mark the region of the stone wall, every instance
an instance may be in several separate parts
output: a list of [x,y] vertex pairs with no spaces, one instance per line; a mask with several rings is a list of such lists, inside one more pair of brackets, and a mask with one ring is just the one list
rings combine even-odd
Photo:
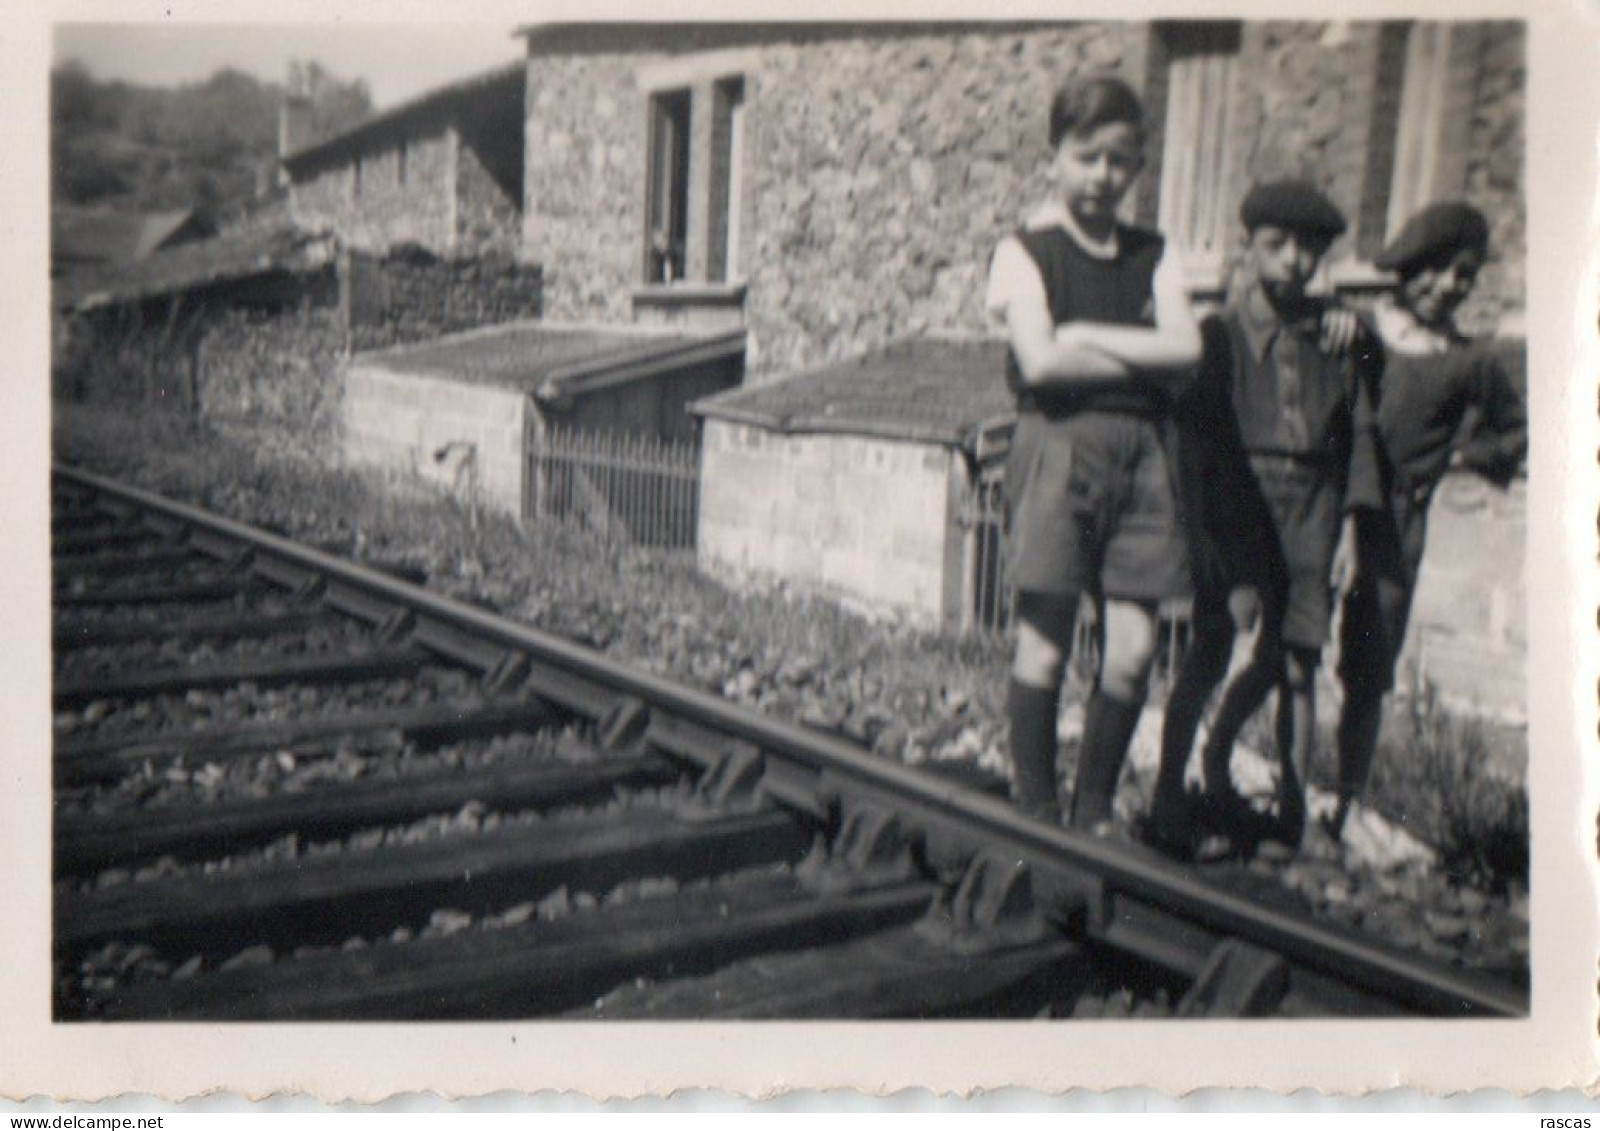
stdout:
[[780,435],[755,427],[708,419],[704,424],[697,560],[709,571],[741,579],[784,582],[833,594],[875,610],[894,609],[913,621],[934,628],[957,612],[950,588],[961,572],[950,564],[958,533],[948,517],[959,472],[954,455],[943,448],[897,441],[848,436]]
[[[297,224],[332,230],[344,243],[363,250],[380,252],[395,244],[414,243],[443,255],[455,248],[456,134],[443,124],[435,132],[327,165],[293,183],[290,202]],[[356,165],[360,165],[360,192],[355,189]]]
[[1527,496],[1525,480],[1504,491],[1473,475],[1456,474],[1444,480],[1430,508],[1428,540],[1406,648],[1398,675],[1402,685],[1419,677],[1432,682],[1448,706],[1517,721],[1526,720],[1527,597],[1524,579]]
[[1240,159],[1233,162],[1228,199],[1239,202],[1255,181],[1299,176],[1318,182],[1352,222],[1351,231],[1329,251],[1331,261],[1359,254],[1355,246],[1370,189],[1367,173],[1372,159],[1375,101],[1379,93],[1379,25],[1268,21],[1245,23],[1242,34],[1232,152]]
[[209,419],[230,419],[295,438],[295,442],[330,447],[339,424],[340,372],[343,357],[344,329],[337,308],[309,305],[277,311],[233,309],[220,312],[203,337],[200,356],[200,395],[203,415]]
[[[346,245],[376,254],[398,245],[419,245],[440,256],[494,254],[509,257],[518,249],[520,229],[520,178],[507,175],[504,158],[492,141],[470,144],[456,128],[441,123],[432,131],[333,161],[294,182],[290,201],[297,224],[334,231]],[[513,116],[503,127],[515,131],[518,120]]]
[[525,471],[524,433],[527,398],[522,393],[493,386],[388,371],[383,368],[381,354],[355,358],[346,370],[342,408],[344,462],[349,466],[377,468],[448,490],[455,488],[455,472],[461,452],[437,458],[446,445],[469,445],[477,481],[477,497],[480,504],[520,516],[522,512]]
[[542,308],[541,271],[503,256],[439,259],[419,248],[402,248],[380,257],[353,251],[346,256],[341,269],[344,302],[350,318],[350,344],[356,351],[433,338],[449,332],[539,316]]
[[322,452],[331,448],[338,421],[339,375],[344,353],[345,327],[334,300],[331,273],[306,282],[300,303],[267,306],[232,305],[220,300],[182,304],[175,319],[129,304],[70,319],[70,334],[53,363],[56,393],[70,399],[97,402],[131,402],[258,430],[272,444]]
[[[751,371],[769,373],[848,354],[927,327],[981,329],[981,286],[992,246],[1042,194],[1049,96],[1060,77],[1080,67],[1115,68],[1140,83],[1146,52],[1142,25],[1104,24],[954,33],[927,30],[852,36],[773,36],[743,47],[727,72],[713,55],[697,73],[691,56],[646,50],[535,54],[529,68],[524,256],[546,266],[546,305],[553,317],[623,321],[631,318],[631,292],[642,283],[648,92],[689,86],[696,91],[692,126],[709,114],[711,84],[733,72],[744,75],[746,117],[743,255]],[[690,279],[705,232],[695,233],[691,207]]]
[[1493,254],[1460,318],[1472,333],[1488,333],[1509,328],[1524,332],[1515,322],[1525,309],[1526,231],[1524,172],[1525,133],[1526,39],[1524,24],[1505,21],[1485,24],[1477,48],[1479,81],[1472,103],[1469,140],[1465,157],[1465,198],[1481,208],[1490,219]]
[[[712,110],[718,80],[743,77],[746,128],[741,243],[752,378],[851,354],[911,332],[982,329],[981,297],[988,258],[997,239],[1045,195],[1046,117],[1051,91],[1064,76],[1087,67],[1114,70],[1148,91],[1153,130],[1146,182],[1136,191],[1134,212],[1152,223],[1159,198],[1160,120],[1165,108],[1163,33],[1145,22],[1048,25],[922,25],[870,31],[747,31],[734,43],[697,41],[711,32],[646,38],[596,31],[582,45],[534,45],[528,75],[523,256],[547,268],[547,307],[559,318],[632,320],[643,275],[648,98],[653,91],[690,89],[695,152],[714,158]],[[1229,199],[1238,201],[1255,178],[1302,174],[1323,183],[1355,224],[1329,261],[1367,259],[1380,243],[1389,183],[1404,24],[1256,21],[1242,25],[1231,128]],[[1493,216],[1498,251],[1466,320],[1480,330],[1521,307],[1522,35],[1519,24],[1464,24],[1453,49],[1474,98],[1461,191]],[[691,159],[688,283],[714,284],[710,176]],[[662,316],[648,295],[648,318]]]
[[517,251],[520,242],[521,202],[512,196],[498,180],[474,147],[464,144],[460,147],[456,181],[456,206],[454,246],[458,251],[479,255],[487,253],[509,258]]

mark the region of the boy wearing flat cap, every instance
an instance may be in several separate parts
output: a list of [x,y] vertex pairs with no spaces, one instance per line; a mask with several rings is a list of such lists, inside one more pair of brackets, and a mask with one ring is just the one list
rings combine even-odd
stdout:
[[1245,810],[1232,785],[1229,759],[1238,731],[1275,688],[1279,691],[1278,747],[1283,760],[1275,838],[1298,847],[1305,827],[1304,781],[1314,734],[1314,676],[1331,619],[1331,585],[1344,585],[1356,567],[1354,512],[1382,506],[1374,409],[1380,361],[1375,343],[1306,290],[1326,250],[1347,225],[1323,192],[1302,180],[1257,184],[1241,206],[1250,281],[1242,296],[1202,325],[1203,350],[1199,373],[1183,406],[1183,463],[1196,587],[1194,634],[1169,702],[1163,736],[1162,762],[1148,829],[1152,841],[1177,850],[1190,840],[1184,772],[1204,703],[1226,675],[1236,633],[1257,633],[1253,656],[1226,689],[1202,756],[1206,805],[1218,819],[1239,820]]
[[1482,214],[1464,203],[1440,203],[1427,207],[1410,219],[1375,261],[1378,267],[1396,273],[1398,281],[1392,296],[1376,306],[1373,318],[1386,355],[1377,425],[1386,462],[1385,509],[1362,516],[1359,541],[1362,566],[1342,610],[1340,672],[1346,696],[1339,726],[1339,804],[1329,832],[1340,837],[1350,809],[1362,792],[1377,747],[1383,697],[1392,684],[1396,659],[1404,641],[1412,596],[1424,548],[1428,507],[1435,489],[1448,469],[1465,466],[1502,485],[1515,473],[1527,448],[1526,419],[1522,400],[1493,354],[1467,340],[1456,327],[1454,315],[1471,291],[1488,252],[1489,228]]

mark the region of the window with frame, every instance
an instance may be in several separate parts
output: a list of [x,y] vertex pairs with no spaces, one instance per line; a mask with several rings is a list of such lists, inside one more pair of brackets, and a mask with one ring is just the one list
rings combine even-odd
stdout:
[[685,279],[687,268],[687,241],[689,214],[689,190],[691,95],[687,89],[654,94],[650,99],[649,122],[649,155],[645,271],[647,283],[672,283]]
[[1162,25],[1160,45],[1167,62],[1165,112],[1160,170],[1158,227],[1180,249],[1191,272],[1220,276],[1225,265],[1232,210],[1230,195],[1231,157],[1230,135],[1238,113],[1236,81],[1241,43],[1241,25],[1236,22],[1183,21]]
[[708,279],[714,283],[740,278],[740,238],[742,215],[742,173],[745,125],[743,78],[734,77],[719,81],[713,85],[712,166],[707,265]]

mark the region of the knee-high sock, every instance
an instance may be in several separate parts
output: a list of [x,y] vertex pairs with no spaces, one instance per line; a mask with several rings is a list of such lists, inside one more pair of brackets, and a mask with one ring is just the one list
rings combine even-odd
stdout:
[[1056,782],[1057,723],[1060,695],[1059,684],[1046,688],[1031,686],[1013,678],[1010,683],[1008,697],[1011,754],[1013,765],[1012,797],[1019,806],[1032,815],[1054,820],[1059,818]]
[[1345,705],[1338,724],[1338,783],[1339,805],[1336,821],[1341,828],[1348,809],[1363,793],[1375,758],[1382,717],[1383,693],[1371,689],[1347,686]]
[[1075,827],[1088,828],[1112,818],[1112,803],[1128,747],[1141,716],[1142,704],[1122,702],[1098,690],[1091,698],[1087,708],[1072,805],[1072,823]]

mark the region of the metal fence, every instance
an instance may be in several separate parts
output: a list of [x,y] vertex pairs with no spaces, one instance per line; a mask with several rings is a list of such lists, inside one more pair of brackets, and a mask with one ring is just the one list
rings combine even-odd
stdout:
[[662,549],[694,549],[700,496],[700,449],[697,443],[552,427],[529,443],[528,518],[571,522],[628,543]]
[[[960,510],[960,520],[965,533],[963,630],[983,635],[1005,636],[1010,630],[1014,614],[1014,595],[1007,579],[1003,463],[996,462],[981,469]],[[1167,680],[1175,673],[1191,635],[1191,603],[1185,599],[1163,603],[1159,613],[1157,674]],[[1072,661],[1079,676],[1087,681],[1093,678],[1102,646],[1098,612],[1093,602],[1083,602],[1076,624]]]

